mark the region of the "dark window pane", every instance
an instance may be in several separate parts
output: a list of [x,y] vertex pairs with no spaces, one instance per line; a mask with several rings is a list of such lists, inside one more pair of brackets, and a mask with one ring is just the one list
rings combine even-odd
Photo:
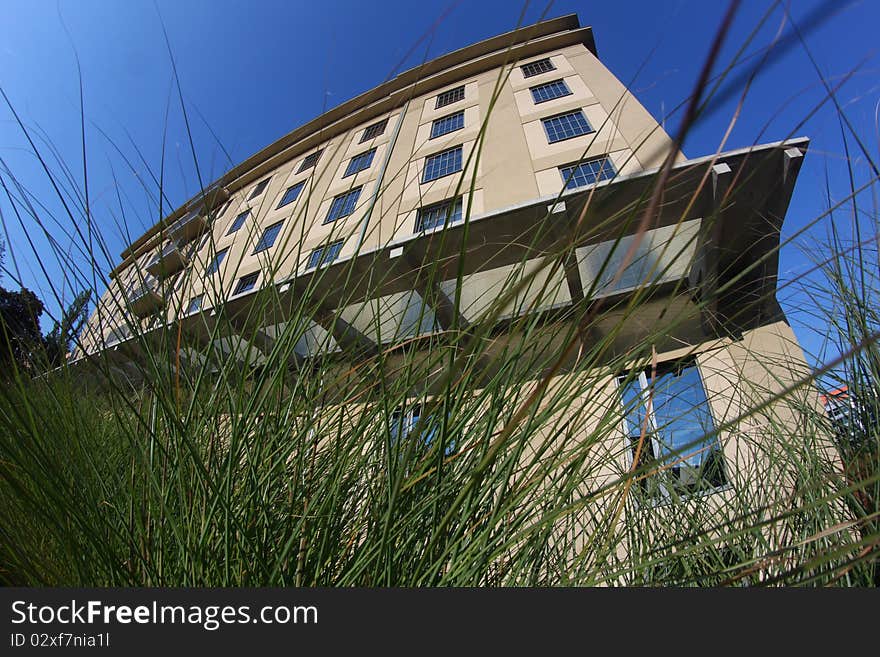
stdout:
[[387,118],[366,128],[363,133],[359,143],[362,143],[379,136],[383,134],[387,125]]
[[458,130],[464,128],[464,111],[463,110],[448,116],[435,120],[432,125],[430,138],[432,139]]
[[233,292],[233,295],[244,293],[254,288],[258,278],[258,272],[249,274],[240,278]]
[[305,157],[298,170],[298,173],[302,172],[310,168],[315,167],[324,149],[322,149]]
[[217,252],[213,260],[209,265],[205,272],[205,275],[210,275],[218,271],[228,251],[228,248]]
[[533,87],[530,90],[535,104],[539,104],[547,101],[566,96],[571,95],[571,92],[563,80],[558,80]]
[[201,308],[204,295],[198,295],[191,299],[187,307],[186,314],[190,314],[199,311]]
[[258,197],[265,190],[271,180],[268,178],[256,185],[249,198],[249,200]]
[[464,85],[444,92],[436,97],[435,109],[449,105],[464,99]]
[[295,201],[304,187],[306,181],[303,181],[291,186],[287,189],[277,207],[280,208]]
[[552,143],[572,138],[592,132],[592,128],[581,110],[567,113],[543,119],[542,120],[549,142]]
[[425,166],[422,183],[428,182],[461,170],[462,166],[462,146],[458,147],[427,157],[425,162]]
[[283,226],[283,222],[279,222],[266,228],[255,248],[254,253],[257,253],[267,249],[274,245],[275,241]]
[[343,244],[343,240],[339,240],[328,245],[314,249],[310,255],[307,265],[307,269],[312,269],[331,262],[337,258]]
[[416,233],[436,227],[444,225],[448,219],[450,225],[462,220],[462,198],[457,198],[454,203],[451,201],[445,201],[419,209],[416,224]]
[[616,173],[615,169],[607,155],[577,164],[560,167],[560,170],[566,189],[574,189],[592,184],[601,180],[613,178]]
[[362,187],[358,187],[350,191],[339,195],[334,198],[329,209],[328,214],[323,223],[329,223],[338,219],[349,215],[353,213],[360,195]]
[[234,233],[242,227],[250,213],[250,208],[238,214],[235,218],[226,234],[229,235]]
[[528,63],[521,66],[522,73],[525,78],[532,77],[539,74],[555,70],[555,67],[548,57],[543,59]]
[[344,173],[343,178],[344,178],[357,173],[370,167],[376,151],[374,147],[373,149],[359,155],[352,157]]

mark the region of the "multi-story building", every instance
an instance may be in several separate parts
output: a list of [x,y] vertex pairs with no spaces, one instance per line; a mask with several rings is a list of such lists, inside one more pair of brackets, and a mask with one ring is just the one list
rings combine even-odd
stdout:
[[[809,141],[797,139],[690,159],[598,57],[591,30],[568,15],[503,34],[440,57],[396,77],[301,126],[238,165],[141,236],[125,250],[77,351],[81,363],[103,356],[117,375],[135,380],[145,339],[187,350],[185,358],[198,359],[208,346],[253,367],[277,351],[292,317],[303,323],[302,299],[308,299],[308,316],[286,352],[291,370],[307,377],[314,359],[358,360],[381,351],[433,349],[438,336],[481,328],[507,345],[516,340],[524,317],[539,318],[549,345],[573,324],[581,344],[573,352],[560,340],[557,367],[535,371],[535,377],[586,376],[603,379],[581,406],[624,404],[621,429],[609,438],[619,449],[622,469],[649,458],[668,461],[669,478],[643,478],[639,486],[651,496],[707,488],[723,496],[739,471],[753,470],[760,453],[761,419],[743,408],[769,408],[809,370],[775,297],[779,232]],[[577,350],[604,345],[591,370],[577,370]],[[776,406],[774,421],[795,421],[797,408]],[[412,427],[421,409],[400,408],[400,421]],[[602,369],[611,357],[632,367]],[[685,443],[695,449],[669,462]],[[652,354],[634,349],[649,339]],[[817,394],[803,402],[819,406]]]

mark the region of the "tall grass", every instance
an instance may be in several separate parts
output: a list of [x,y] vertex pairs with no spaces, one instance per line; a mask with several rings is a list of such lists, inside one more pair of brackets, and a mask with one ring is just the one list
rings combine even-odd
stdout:
[[[126,320],[128,366],[95,351],[84,334],[76,361],[35,380],[17,370],[0,389],[0,578],[5,584],[178,586],[201,585],[748,585],[793,584],[868,585],[877,583],[877,410],[858,441],[860,467],[852,467],[851,445],[835,444],[811,373],[790,344],[773,353],[760,345],[754,330],[705,333],[710,300],[693,298],[680,276],[657,292],[656,280],[690,257],[696,234],[650,255],[633,290],[611,297],[599,296],[600,279],[618,284],[643,252],[659,204],[676,192],[672,154],[639,200],[597,221],[589,210],[614,204],[615,185],[596,186],[567,231],[550,212],[512,242],[533,248],[477,306],[463,296],[467,248],[472,211],[465,203],[463,227],[448,225],[434,235],[433,246],[462,244],[450,259],[417,261],[418,278],[400,283],[427,298],[446,280],[452,309],[417,303],[409,324],[375,349],[347,331],[332,310],[348,307],[347,324],[373,322],[376,334],[389,335],[388,313],[368,292],[394,284],[402,268],[362,267],[356,257],[324,268],[285,287],[275,276],[235,312],[200,313],[199,323]],[[877,207],[856,207],[866,196],[854,188],[845,195],[854,215],[870,214],[872,232],[845,243],[838,232],[823,247],[825,257],[805,284],[819,286],[837,353],[818,374],[840,374],[858,399],[876,410],[878,371],[876,296]],[[621,403],[620,391],[641,371],[657,376],[662,352],[683,363],[698,359],[715,424],[671,461],[634,458],[621,427],[634,408]],[[601,239],[612,243],[583,302],[561,303],[554,285],[582,248]],[[716,46],[685,109],[677,146],[736,80],[733,64],[715,79]],[[672,471],[709,444],[724,449],[723,481],[684,492],[670,484]],[[97,254],[105,239],[84,217],[88,190],[57,185],[68,212],[59,225],[88,226],[77,247]],[[181,315],[192,285],[217,250],[210,239],[190,254],[198,264],[162,289],[174,316]],[[99,315],[126,314],[121,289],[98,269],[68,271],[71,280],[104,295]],[[54,228],[21,192],[7,199],[49,236]],[[460,192],[473,192],[478,146],[461,175]],[[271,251],[305,257],[302,235]],[[767,323],[776,345],[791,338],[784,324]],[[285,264],[280,256],[268,256],[262,270],[277,273]],[[382,194],[407,172],[387,170]],[[303,347],[316,339],[326,347],[305,357]],[[636,448],[645,452],[651,437],[643,426]],[[207,288],[206,306],[229,291]],[[312,330],[315,317],[336,339]],[[161,199],[162,170],[154,173]],[[814,225],[833,217],[822,211]]]

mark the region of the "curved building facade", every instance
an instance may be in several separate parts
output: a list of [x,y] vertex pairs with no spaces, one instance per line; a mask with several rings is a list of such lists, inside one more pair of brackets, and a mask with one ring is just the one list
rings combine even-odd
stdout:
[[[803,356],[775,298],[779,232],[808,142],[802,138],[688,160],[644,107],[598,59],[591,29],[568,16],[525,27],[452,52],[404,73],[303,125],[243,162],[135,241],[124,253],[82,339],[77,359],[105,358],[113,373],[135,384],[145,339],[169,346],[169,362],[198,358],[208,345],[254,369],[280,351],[278,340],[293,340],[283,351],[292,371],[308,375],[310,362],[328,357],[349,362],[400,349],[429,351],[441,335],[481,330],[494,341],[485,353],[516,340],[524,317],[543,322],[545,341],[552,347],[563,326],[574,327],[583,348],[602,344],[602,354],[620,359],[653,332],[649,362],[635,360],[627,376],[599,360],[589,373],[577,373],[578,354],[560,341],[558,364],[535,371],[535,376],[603,376],[604,401],[592,393],[583,406],[632,401],[615,439],[623,469],[650,452],[657,459],[672,448],[657,434],[645,446],[639,421],[657,427],[683,397],[698,411],[681,435],[711,434],[716,437],[673,467],[675,480],[686,489],[692,477],[705,476],[721,495],[759,450],[742,436],[760,434],[759,424],[746,431],[736,421],[742,410],[785,389],[808,371]],[[781,410],[781,415],[796,423],[795,411]],[[293,316],[302,327],[285,332]],[[639,402],[650,387],[656,398]],[[674,315],[667,331],[655,330]]]

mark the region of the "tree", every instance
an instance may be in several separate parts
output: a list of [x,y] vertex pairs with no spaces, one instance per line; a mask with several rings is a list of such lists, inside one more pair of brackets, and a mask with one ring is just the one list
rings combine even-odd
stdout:
[[11,376],[15,366],[29,373],[34,372],[38,359],[38,353],[44,343],[39,326],[39,318],[44,308],[43,303],[34,292],[22,287],[19,292],[9,291],[0,286],[0,372],[0,376]]
[[75,339],[83,325],[87,321],[88,305],[91,295],[91,290],[85,290],[78,294],[74,300],[63,313],[60,321],[55,322],[53,328],[46,336],[44,340],[47,361],[50,368],[58,367],[63,363],[70,348],[71,342]]

